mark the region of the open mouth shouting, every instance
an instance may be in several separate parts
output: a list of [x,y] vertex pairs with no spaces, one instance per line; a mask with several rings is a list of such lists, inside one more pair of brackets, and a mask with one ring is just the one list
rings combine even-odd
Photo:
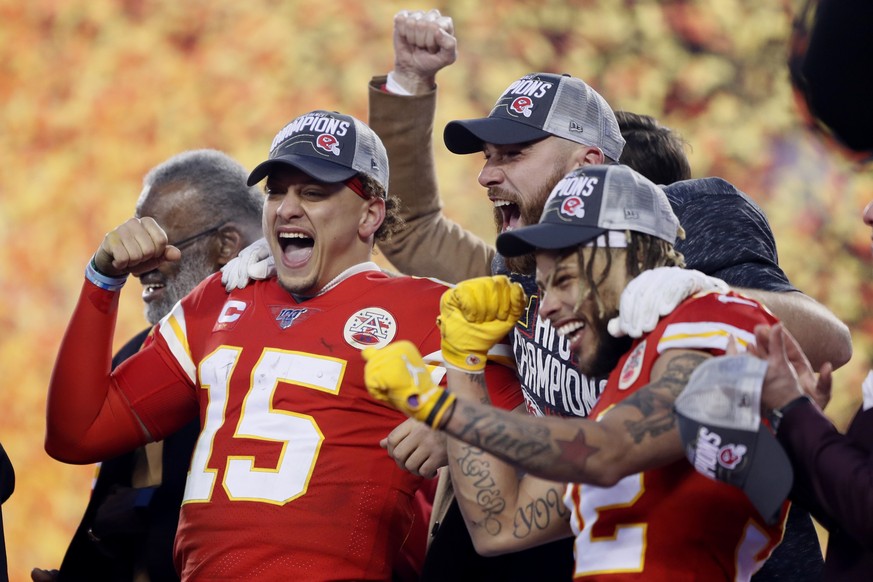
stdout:
[[494,208],[496,222],[500,233],[508,231],[518,227],[521,214],[517,204],[508,200],[499,198],[491,198]]
[[312,255],[314,244],[314,238],[305,233],[297,231],[280,231],[278,234],[278,243],[282,250],[282,261],[288,268],[298,268],[303,266],[308,262]]

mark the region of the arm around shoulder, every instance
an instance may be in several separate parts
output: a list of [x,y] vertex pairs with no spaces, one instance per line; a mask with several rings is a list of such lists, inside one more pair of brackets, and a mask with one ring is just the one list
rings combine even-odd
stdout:
[[846,364],[852,356],[852,338],[847,325],[838,318],[827,307],[801,292],[772,292],[743,288],[740,292],[761,302],[782,321],[800,345],[814,369],[818,369],[828,361],[836,369]]

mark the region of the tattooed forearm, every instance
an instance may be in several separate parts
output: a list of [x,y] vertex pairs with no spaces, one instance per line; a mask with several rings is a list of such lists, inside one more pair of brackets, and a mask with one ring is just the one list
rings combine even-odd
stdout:
[[542,419],[536,419],[491,408],[485,409],[456,400],[451,426],[447,424],[444,428],[448,433],[460,440],[485,450],[512,464],[539,475],[555,479],[564,478],[553,471],[568,470],[578,470],[584,468],[589,458],[601,449],[588,444],[585,430],[580,427],[575,433],[554,434],[548,425],[541,423]]
[[491,408],[480,409],[458,402],[452,420],[461,424],[454,430],[447,429],[450,434],[465,442],[484,449],[509,461],[524,464],[528,462],[542,462],[537,458],[551,450],[552,437],[548,427],[538,425],[530,426],[526,417]]
[[457,459],[458,471],[452,473],[453,479],[462,479],[471,485],[475,492],[475,500],[482,513],[482,528],[491,535],[496,537],[501,531],[502,527],[498,517],[506,507],[506,502],[492,475],[490,462],[484,457],[485,453],[479,449],[466,446],[462,448],[463,455]]
[[524,539],[532,533],[548,529],[553,519],[562,520],[569,516],[569,511],[563,502],[563,491],[551,487],[544,495],[536,499],[529,504],[518,509],[515,516],[513,534],[515,538]]
[[674,429],[676,420],[673,411],[674,401],[684,388],[693,370],[709,356],[702,354],[687,353],[677,356],[670,361],[663,375],[657,380],[642,388],[621,402],[621,405],[634,407],[642,411],[643,417],[640,421],[630,421],[625,424],[635,442],[639,443],[647,436],[655,437]]
[[598,452],[600,448],[590,446],[587,442],[586,435],[584,431],[580,429],[572,441],[556,439],[556,444],[559,450],[558,462],[572,464],[580,469],[584,468],[587,460],[590,456]]
[[625,424],[635,443],[641,443],[647,434],[653,438],[670,431],[675,427],[676,421],[675,416],[672,412],[664,411],[647,418],[634,422],[628,420]]
[[[451,474],[457,485],[463,481],[466,491],[470,491],[482,518],[476,522],[485,532],[492,536],[498,536],[503,530],[501,516],[507,508],[507,502],[492,472],[492,466],[484,452],[480,449],[464,445],[457,460],[457,469]],[[559,486],[550,488],[530,503],[515,510],[512,534],[516,539],[523,539],[537,532],[548,529],[555,520],[563,520],[570,514],[563,502],[563,491]]]

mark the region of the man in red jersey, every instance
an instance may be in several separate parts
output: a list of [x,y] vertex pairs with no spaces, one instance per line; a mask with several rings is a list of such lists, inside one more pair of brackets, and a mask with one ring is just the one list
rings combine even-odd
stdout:
[[[167,438],[101,462],[82,519],[67,548],[59,569],[32,569],[32,582],[116,582],[120,580],[136,580],[140,582],[179,582],[172,555],[189,463],[200,429],[199,421],[194,419],[182,429]],[[112,365],[117,365],[140,349],[149,339],[152,328],[203,279],[216,272],[254,239],[262,237],[263,196],[257,187],[247,185],[248,171],[238,162],[221,151],[200,148],[176,154],[154,167],[144,177],[134,216],[151,216],[162,227],[172,244],[183,253],[181,261],[163,263],[159,268],[139,274],[145,317],[150,327],[140,332],[116,352]]]
[[[384,398],[416,418],[441,418],[432,425],[449,434],[449,464],[456,495],[477,550],[484,555],[497,555],[575,535],[575,580],[749,580],[781,538],[786,507],[762,516],[740,489],[702,476],[686,461],[672,406],[694,368],[706,359],[725,352],[731,336],[742,346],[754,340],[754,326],[775,321],[757,302],[719,288],[688,297],[640,339],[611,337],[606,324],[617,314],[620,296],[630,280],[647,269],[682,266],[682,257],[672,246],[681,229],[663,190],[625,166],[584,166],[571,172],[553,189],[539,223],[499,235],[497,249],[506,257],[535,251],[541,300],[540,316],[547,318],[576,354],[582,373],[611,375],[589,419],[507,415],[484,404],[483,377],[448,368],[448,391],[430,385],[428,377],[408,371],[423,367],[412,345],[401,342],[379,350],[365,351],[367,384],[374,396]],[[443,352],[480,353],[510,328],[524,305],[522,289],[486,277],[462,282],[443,297],[440,319]],[[498,318],[496,302],[512,315]]]
[[172,433],[199,414],[201,430],[190,464],[175,548],[176,564],[183,580],[261,579],[323,580],[327,579],[390,580],[392,563],[411,530],[413,496],[421,478],[401,469],[379,446],[379,441],[406,417],[368,395],[363,380],[362,349],[404,338],[427,356],[434,381],[439,382],[445,370],[437,365],[441,342],[434,321],[445,285],[431,280],[388,276],[370,261],[373,243],[396,227],[394,200],[387,198],[388,162],[381,141],[368,127],[351,116],[315,110],[292,121],[274,138],[269,157],[248,176],[250,186],[266,178],[263,227],[276,263],[277,276],[227,294],[218,274],[208,278],[157,324],[153,342],[110,373],[109,356],[120,289],[128,275],[148,271],[166,261],[178,261],[181,254],[151,217],[133,218],[108,233],[86,269],[86,281],[59,352],[49,390],[46,449],[55,459],[82,464],[110,457]]

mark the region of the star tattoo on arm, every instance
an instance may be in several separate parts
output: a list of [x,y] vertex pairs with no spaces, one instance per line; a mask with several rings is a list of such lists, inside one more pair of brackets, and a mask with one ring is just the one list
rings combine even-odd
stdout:
[[565,462],[580,465],[584,465],[584,461],[601,449],[588,445],[584,431],[579,430],[572,440],[554,439],[558,449],[557,462]]

